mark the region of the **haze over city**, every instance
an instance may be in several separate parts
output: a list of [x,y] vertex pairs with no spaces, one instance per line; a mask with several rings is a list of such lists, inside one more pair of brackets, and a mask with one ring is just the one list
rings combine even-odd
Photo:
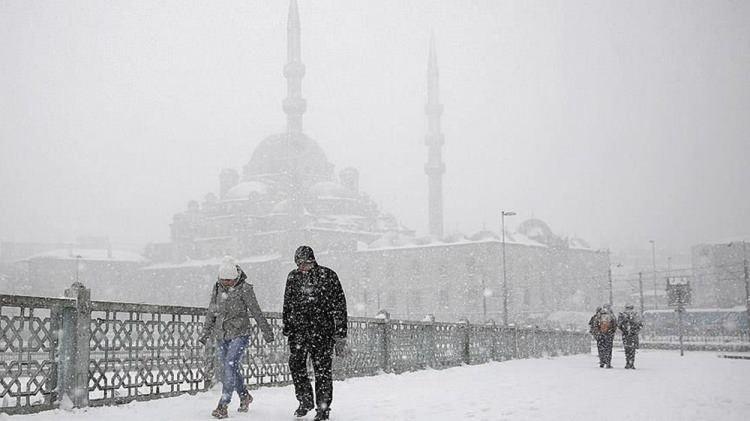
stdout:
[[[561,235],[583,237],[595,248],[649,248],[649,238],[672,250],[685,250],[697,243],[749,235],[750,196],[746,195],[750,97],[749,4],[742,2],[472,2],[387,1],[301,2],[303,57],[307,70],[301,90],[308,103],[303,130],[323,147],[337,171],[350,165],[359,169],[361,185],[382,208],[419,233],[427,232],[425,74],[430,33],[434,33],[440,72],[445,171],[445,233],[499,229],[499,209],[513,209],[521,218],[540,217]],[[286,2],[243,1],[198,3],[136,1],[116,4],[3,2],[0,6],[0,205],[0,239],[15,241],[65,242],[82,235],[105,235],[121,247],[138,249],[147,243],[167,240],[172,215],[217,187],[221,168],[241,168],[264,137],[283,128]]]

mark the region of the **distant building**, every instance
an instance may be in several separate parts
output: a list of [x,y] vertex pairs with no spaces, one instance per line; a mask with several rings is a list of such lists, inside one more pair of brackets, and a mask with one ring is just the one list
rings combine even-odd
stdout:
[[22,242],[4,241],[0,243],[0,264],[12,264],[24,261],[26,259],[31,256],[48,251],[64,248],[73,245],[68,243],[50,243],[28,242]]
[[691,281],[692,293],[692,307],[705,308],[728,308],[746,305],[746,287],[744,276],[743,259],[750,259],[750,245],[747,240],[739,240],[695,245],[691,248],[693,277]]
[[[173,216],[170,242],[149,245],[144,253],[151,263],[141,269],[129,285],[136,299],[205,306],[221,258],[228,253],[236,257],[249,276],[264,309],[279,311],[287,272],[293,268],[292,255],[297,245],[308,244],[314,248],[321,264],[332,266],[339,274],[347,294],[351,315],[373,316],[379,309],[387,309],[393,317],[420,319],[431,313],[439,320],[466,318],[477,322],[486,317],[500,321],[502,310],[502,238],[488,230],[471,235],[443,235],[442,177],[445,170],[440,150],[444,140],[439,127],[443,107],[439,104],[437,61],[433,40],[428,61],[427,137],[428,161],[425,168],[429,181],[428,221],[430,236],[418,238],[392,215],[380,209],[359,187],[358,170],[348,167],[337,174],[318,143],[303,133],[301,120],[307,106],[300,89],[306,66],[301,62],[300,24],[295,0],[290,1],[288,29],[288,62],[283,70],[288,83],[288,95],[282,105],[287,117],[287,131],[263,139],[241,172],[227,168],[219,174],[218,194],[208,193],[201,202],[190,201],[186,210]],[[608,253],[591,249],[583,240],[558,238],[540,219],[523,222],[516,233],[506,233],[506,254],[510,321],[543,320],[553,309],[587,313],[607,299]]]
[[74,282],[79,281],[92,288],[92,298],[102,300],[122,300],[136,295],[131,292],[139,269],[148,263],[142,255],[130,251],[113,249],[107,237],[80,237],[76,243],[65,247],[47,251],[28,257],[24,260],[28,266],[28,288],[32,295],[51,296],[58,296]]

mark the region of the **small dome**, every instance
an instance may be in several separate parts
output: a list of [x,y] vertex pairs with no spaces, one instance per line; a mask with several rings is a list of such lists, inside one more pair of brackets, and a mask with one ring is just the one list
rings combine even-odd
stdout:
[[475,241],[500,240],[502,239],[496,234],[495,233],[488,230],[483,230],[476,233],[470,237],[470,240]]
[[266,194],[268,190],[268,186],[264,183],[257,181],[247,181],[239,184],[227,191],[226,198],[228,200],[235,200],[248,199],[251,193],[256,193],[262,195]]
[[467,239],[465,235],[461,233],[455,233],[448,235],[443,238],[442,241],[446,243],[456,243],[466,241]]
[[369,244],[369,249],[386,248],[401,247],[408,246],[416,244],[415,239],[411,237],[405,236],[395,232],[391,232],[385,234],[379,238]]
[[309,192],[312,196],[319,197],[335,197],[339,198],[344,197],[349,197],[353,194],[349,191],[339,184],[334,182],[326,181],[324,182],[319,182],[315,184],[310,187]]
[[272,213],[277,214],[282,214],[289,213],[291,210],[291,202],[287,200],[282,200],[274,205],[272,209]]
[[548,225],[544,222],[538,219],[528,219],[520,224],[517,231],[532,240],[549,246],[557,246],[562,244],[565,242],[552,232]]

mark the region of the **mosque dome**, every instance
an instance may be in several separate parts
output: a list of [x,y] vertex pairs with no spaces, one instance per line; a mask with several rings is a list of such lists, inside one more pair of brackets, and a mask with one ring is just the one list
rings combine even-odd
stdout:
[[310,188],[309,192],[312,196],[320,198],[328,197],[339,198],[351,197],[353,195],[352,192],[346,189],[341,185],[335,182],[328,181],[324,181],[313,184]]
[[260,176],[279,174],[300,176],[303,181],[312,182],[332,180],[333,174],[333,165],[329,163],[323,150],[314,140],[302,133],[290,132],[270,136],[263,140],[256,148],[249,162],[244,169],[245,179]]

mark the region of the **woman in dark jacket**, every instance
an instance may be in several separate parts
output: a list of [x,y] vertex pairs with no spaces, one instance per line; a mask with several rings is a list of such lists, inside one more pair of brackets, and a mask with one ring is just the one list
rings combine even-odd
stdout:
[[216,334],[218,349],[223,366],[223,385],[221,398],[216,409],[212,412],[212,416],[219,419],[228,417],[228,408],[233,392],[237,392],[240,398],[239,412],[247,412],[253,399],[246,387],[241,372],[241,358],[248,345],[252,329],[248,315],[252,315],[261,331],[266,342],[272,342],[274,339],[272,330],[262,313],[251,284],[246,281],[246,275],[231,257],[225,257],[219,269],[218,280],[213,289],[206,318],[205,328],[199,340],[204,345],[212,333]]

